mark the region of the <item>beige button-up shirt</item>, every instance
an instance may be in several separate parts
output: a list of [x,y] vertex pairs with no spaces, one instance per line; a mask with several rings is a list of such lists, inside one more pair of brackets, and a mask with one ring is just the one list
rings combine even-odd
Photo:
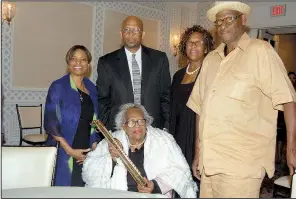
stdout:
[[283,110],[283,103],[296,102],[296,94],[290,81],[283,63],[278,55],[270,44],[262,40],[251,39],[245,32],[240,39],[236,48],[225,57],[224,52],[225,43],[223,43],[215,50],[210,53],[204,60],[200,76],[195,83],[192,93],[186,105],[200,115],[199,136],[199,170],[204,172],[208,175],[223,173],[229,175],[244,177],[260,177],[262,174],[262,168],[265,168],[269,176],[273,176],[274,170],[277,117],[278,110]]

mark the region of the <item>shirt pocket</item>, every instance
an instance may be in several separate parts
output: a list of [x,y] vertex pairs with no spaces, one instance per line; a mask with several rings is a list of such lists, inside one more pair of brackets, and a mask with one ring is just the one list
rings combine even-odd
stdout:
[[230,79],[230,84],[232,84],[231,89],[228,96],[229,98],[237,100],[243,102],[250,102],[251,98],[251,90],[252,86],[251,81],[252,83],[252,78],[251,76],[247,74],[237,73],[231,72]]

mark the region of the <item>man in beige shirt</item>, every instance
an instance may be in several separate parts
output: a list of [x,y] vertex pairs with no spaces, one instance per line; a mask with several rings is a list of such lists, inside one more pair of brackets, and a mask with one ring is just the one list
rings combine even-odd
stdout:
[[191,95],[187,104],[197,115],[197,124],[196,156],[192,167],[195,176],[201,175],[200,198],[211,197],[217,198],[228,197],[259,197],[260,187],[266,171],[270,178],[274,173],[274,167],[277,114],[279,110],[284,111],[287,128],[287,161],[291,175],[296,165],[296,108],[295,103],[296,95],[283,63],[271,45],[263,40],[251,39],[245,32],[245,26],[247,18],[251,11],[249,6],[240,2],[224,2],[216,5],[208,11],[207,16],[216,25],[218,34],[223,43],[210,53],[204,60],[200,76],[196,82]]

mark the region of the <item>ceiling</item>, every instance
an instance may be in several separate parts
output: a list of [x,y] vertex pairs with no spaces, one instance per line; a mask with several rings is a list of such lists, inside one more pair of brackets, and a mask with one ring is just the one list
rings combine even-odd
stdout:
[[192,2],[180,1],[177,1],[173,2],[165,2],[168,4],[177,6],[182,8],[193,9],[197,9],[198,2]]
[[268,33],[275,35],[278,34],[296,34],[296,26],[292,26],[290,27],[279,27],[268,29],[267,28]]

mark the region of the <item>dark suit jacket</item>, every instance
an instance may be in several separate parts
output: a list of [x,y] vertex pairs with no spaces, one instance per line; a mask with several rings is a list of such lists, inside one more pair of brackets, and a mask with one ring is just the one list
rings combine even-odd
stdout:
[[[118,112],[121,105],[127,103],[133,103],[134,101],[132,82],[130,75],[128,63],[124,47],[120,48],[120,49],[101,57],[98,62],[97,70],[98,76],[97,81],[98,95],[99,119],[105,124],[108,129],[114,130],[115,122],[115,116]],[[148,112],[154,119],[152,126],[159,128],[168,128],[169,124],[171,79],[169,69],[168,59],[165,53],[143,46],[142,47],[142,72],[141,95],[141,104],[145,107]]]

